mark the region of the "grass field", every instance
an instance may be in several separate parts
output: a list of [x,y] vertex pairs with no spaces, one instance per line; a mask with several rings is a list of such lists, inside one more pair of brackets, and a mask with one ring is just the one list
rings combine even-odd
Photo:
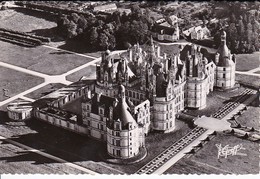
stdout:
[[[57,26],[55,22],[50,21],[43,18],[32,16],[36,14],[27,14],[21,13],[26,11],[28,12],[31,10],[20,10],[20,12],[15,11],[17,10],[12,10],[10,9],[8,10],[0,11],[0,28],[6,28],[19,31],[25,32],[29,32],[40,29],[47,29],[52,28]],[[37,12],[37,14],[42,14],[39,12]],[[47,15],[42,16],[43,17]]]
[[82,76],[84,76],[91,79],[96,79],[96,66],[90,65],[91,66],[87,66],[87,67],[80,70],[74,73],[67,76],[66,77],[67,80],[74,82],[78,81]]
[[85,173],[75,169],[74,169],[60,163],[55,163],[51,160],[42,156],[36,154],[31,152],[26,152],[22,149],[11,144],[5,143],[0,141],[0,174],[55,174],[83,174]]
[[257,71],[253,73],[260,74],[260,71]]
[[256,52],[252,54],[240,54],[236,55],[236,70],[239,71],[248,71],[252,69],[256,68],[260,66],[260,52]]
[[241,74],[236,74],[236,81],[240,82],[239,83],[251,86],[258,88],[260,87],[260,77],[256,76]]
[[254,127],[256,129],[260,130],[259,115],[260,117],[260,107],[258,106],[257,105],[257,100],[259,99],[256,99],[248,108],[248,110],[239,116],[236,120],[238,122],[242,125],[249,127]]
[[60,51],[51,49],[43,46],[39,46],[34,48],[27,48],[12,44],[6,42],[0,41],[0,47],[1,51],[0,56],[0,61],[35,71],[51,75],[58,75],[66,72],[86,63],[91,61],[92,59],[80,56],[70,53]]
[[7,89],[8,90],[7,94],[11,97],[16,95],[24,91],[44,82],[44,79],[30,75],[13,70],[6,68],[0,66],[0,101],[2,101],[9,98],[4,96],[3,89]]
[[40,98],[48,94],[61,88],[65,86],[64,84],[56,83],[53,83],[49,84],[43,87],[28,94],[25,96],[33,99],[35,99],[35,100]]
[[[184,158],[179,161],[165,172],[165,174],[226,174],[230,173],[239,174],[257,174],[259,171],[259,144],[246,140],[227,134],[218,133],[216,137],[212,140],[207,143],[203,148],[189,158]],[[223,146],[228,145],[232,147],[236,145],[242,144],[245,149],[238,152],[242,153],[246,153],[246,156],[236,155],[232,156],[228,156],[227,158],[222,157],[218,159],[218,152],[216,144],[220,144]]]

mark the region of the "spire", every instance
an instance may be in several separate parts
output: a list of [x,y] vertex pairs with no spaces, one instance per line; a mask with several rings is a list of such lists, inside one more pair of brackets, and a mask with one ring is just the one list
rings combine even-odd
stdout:
[[217,51],[218,54],[219,52],[219,63],[216,64],[219,66],[229,66],[230,64],[229,60],[230,56],[230,50],[228,48],[226,44],[226,33],[227,32],[223,31],[221,33],[221,43]]
[[226,45],[226,32],[223,30],[221,33],[221,43],[224,45]]

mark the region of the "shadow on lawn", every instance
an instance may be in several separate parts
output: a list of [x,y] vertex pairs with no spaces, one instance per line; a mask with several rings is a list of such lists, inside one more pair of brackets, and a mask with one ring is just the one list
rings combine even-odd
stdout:
[[[106,144],[102,142],[92,139],[86,136],[80,135],[69,131],[38,120],[34,119],[23,121],[14,121],[9,119],[6,111],[0,111],[0,125],[5,128],[5,127],[11,130],[21,130],[15,133],[18,135],[13,135],[10,139],[28,146],[41,151],[70,162],[90,161],[99,162],[103,161],[99,154],[106,153]],[[5,160],[10,162],[23,161],[35,161],[36,164],[47,163],[57,163],[57,161],[46,159],[43,160],[40,155],[35,156],[36,154],[29,152],[19,152],[16,156],[0,158],[0,161]],[[33,104],[36,106],[40,106],[45,104],[45,99],[41,99],[39,104]],[[48,101],[50,99],[46,99]]]
[[[245,100],[246,100],[252,97],[254,94],[247,94],[247,96],[239,95],[231,97],[230,98],[230,99],[223,102],[225,104],[229,103],[230,102],[237,102],[237,101],[241,104],[245,104]],[[252,102],[248,105],[246,106],[255,106],[257,105],[253,102]]]
[[85,43],[77,39],[70,39],[72,40],[67,40],[66,43],[58,47],[59,48],[65,50],[74,51],[72,52],[81,53],[91,53],[96,51],[92,50],[91,51],[91,47],[90,44]]
[[34,34],[34,35],[46,37],[51,38],[52,41],[54,42],[58,42],[63,41],[63,39],[58,37],[57,31],[57,27],[52,27],[52,28],[36,29],[28,32],[26,33]]
[[[98,162],[102,161],[100,157],[100,153],[105,153],[106,146],[103,142],[96,141],[85,136],[82,136],[66,130],[50,125],[44,122],[39,121],[35,119],[25,121],[25,125],[37,133],[30,133],[22,135],[12,136],[11,140],[18,142],[33,148],[70,162],[91,161]],[[0,158],[0,160],[6,160],[10,162],[25,161],[35,161],[36,164],[51,163],[57,163],[57,161],[51,160],[34,153],[25,151],[26,152],[17,152],[18,155],[12,157],[8,157]]]
[[52,22],[56,22],[57,20],[57,16],[53,14],[48,13],[35,10],[31,9],[22,8],[20,7],[16,7],[15,10],[16,11],[24,14],[27,15],[35,17],[44,19]]

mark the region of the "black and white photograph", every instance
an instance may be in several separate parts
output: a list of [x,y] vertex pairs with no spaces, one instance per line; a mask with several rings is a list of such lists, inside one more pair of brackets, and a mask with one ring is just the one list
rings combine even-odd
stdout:
[[7,174],[45,174],[126,175],[202,175],[259,175],[260,157],[260,1],[77,1],[0,1],[0,178]]

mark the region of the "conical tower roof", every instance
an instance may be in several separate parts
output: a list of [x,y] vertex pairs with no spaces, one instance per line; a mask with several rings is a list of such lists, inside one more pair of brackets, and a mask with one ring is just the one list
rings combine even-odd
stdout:
[[135,120],[130,112],[130,108],[126,102],[125,95],[125,87],[122,85],[119,86],[120,95],[121,95],[118,103],[114,109],[114,120],[117,121],[121,121],[122,127],[123,128],[127,127],[128,123],[137,124]]
[[221,33],[221,43],[217,51],[218,54],[219,52],[219,61],[217,65],[218,66],[226,67],[230,66],[230,51],[227,46],[226,43],[226,33],[227,32],[223,31]]

